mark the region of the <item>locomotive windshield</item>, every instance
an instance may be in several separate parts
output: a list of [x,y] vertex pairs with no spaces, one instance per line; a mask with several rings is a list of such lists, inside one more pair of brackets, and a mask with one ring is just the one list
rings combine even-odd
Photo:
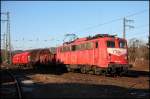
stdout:
[[113,41],[107,41],[107,47],[111,48],[115,48],[115,42]]
[[119,44],[120,49],[121,48],[125,48],[126,46],[126,42],[124,41],[120,41]]

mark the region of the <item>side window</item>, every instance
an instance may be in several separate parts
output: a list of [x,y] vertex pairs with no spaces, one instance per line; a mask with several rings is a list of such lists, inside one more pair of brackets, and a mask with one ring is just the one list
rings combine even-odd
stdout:
[[75,51],[76,49],[76,45],[72,45],[71,48],[72,51]]
[[63,52],[63,48],[61,46],[60,51],[61,52]]
[[67,46],[63,47],[63,52],[71,51],[70,50],[70,46]]
[[95,46],[97,49],[99,45],[98,42],[95,42]]
[[64,53],[66,51],[66,47],[64,47],[63,49]]
[[63,46],[61,49],[62,53],[63,51]]
[[78,50],[82,50],[91,49],[93,48],[93,42],[88,42],[86,43],[85,43],[77,45],[72,45],[72,49],[71,47],[72,51]]
[[70,51],[70,46],[68,46],[68,51]]
[[84,49],[92,49],[93,45],[93,43],[92,42],[88,42],[87,44],[86,42],[86,48]]
[[81,49],[81,45],[76,45],[76,50],[80,50]]
[[81,44],[81,50],[84,50],[85,48],[85,44]]

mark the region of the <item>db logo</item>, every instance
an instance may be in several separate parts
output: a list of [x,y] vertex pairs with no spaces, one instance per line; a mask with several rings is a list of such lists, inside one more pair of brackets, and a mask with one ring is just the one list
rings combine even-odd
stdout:
[[122,53],[118,50],[113,50],[113,53],[117,55],[120,55]]

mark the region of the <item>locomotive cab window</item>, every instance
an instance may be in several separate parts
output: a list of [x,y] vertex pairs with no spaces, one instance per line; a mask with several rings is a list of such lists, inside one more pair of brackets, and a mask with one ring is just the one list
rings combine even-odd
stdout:
[[125,48],[126,46],[126,42],[124,41],[119,41],[119,47],[121,48]]
[[115,42],[113,41],[107,41],[107,47],[111,48],[115,48]]

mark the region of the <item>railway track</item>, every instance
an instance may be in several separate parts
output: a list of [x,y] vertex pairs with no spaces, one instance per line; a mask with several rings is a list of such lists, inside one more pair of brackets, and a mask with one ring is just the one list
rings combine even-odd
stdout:
[[[71,97],[82,98],[84,93],[85,97],[97,97],[99,98],[104,97],[108,98],[117,97],[121,98],[123,97],[132,98],[136,98],[149,99],[148,84],[149,79],[147,78],[149,77],[147,72],[143,73],[140,72],[130,71],[128,75],[121,77],[113,77],[101,76],[86,74],[75,73],[71,72],[67,73],[59,74],[58,75],[54,73],[49,71],[48,69],[35,71],[35,70],[20,69],[14,68],[10,69],[8,66],[10,73],[14,73],[12,75],[19,80],[19,84],[21,84],[21,90],[23,94],[23,98],[42,98],[40,99],[47,98],[65,97],[69,96]],[[16,93],[16,97],[19,99],[17,92]],[[6,70],[8,69],[3,69]]]
[[1,97],[2,99],[9,98],[22,99],[22,91],[20,81],[15,77],[13,73],[7,69],[2,69],[4,70],[0,70],[1,74],[1,76],[2,76],[0,81],[1,83],[1,89],[0,87],[1,93]]

